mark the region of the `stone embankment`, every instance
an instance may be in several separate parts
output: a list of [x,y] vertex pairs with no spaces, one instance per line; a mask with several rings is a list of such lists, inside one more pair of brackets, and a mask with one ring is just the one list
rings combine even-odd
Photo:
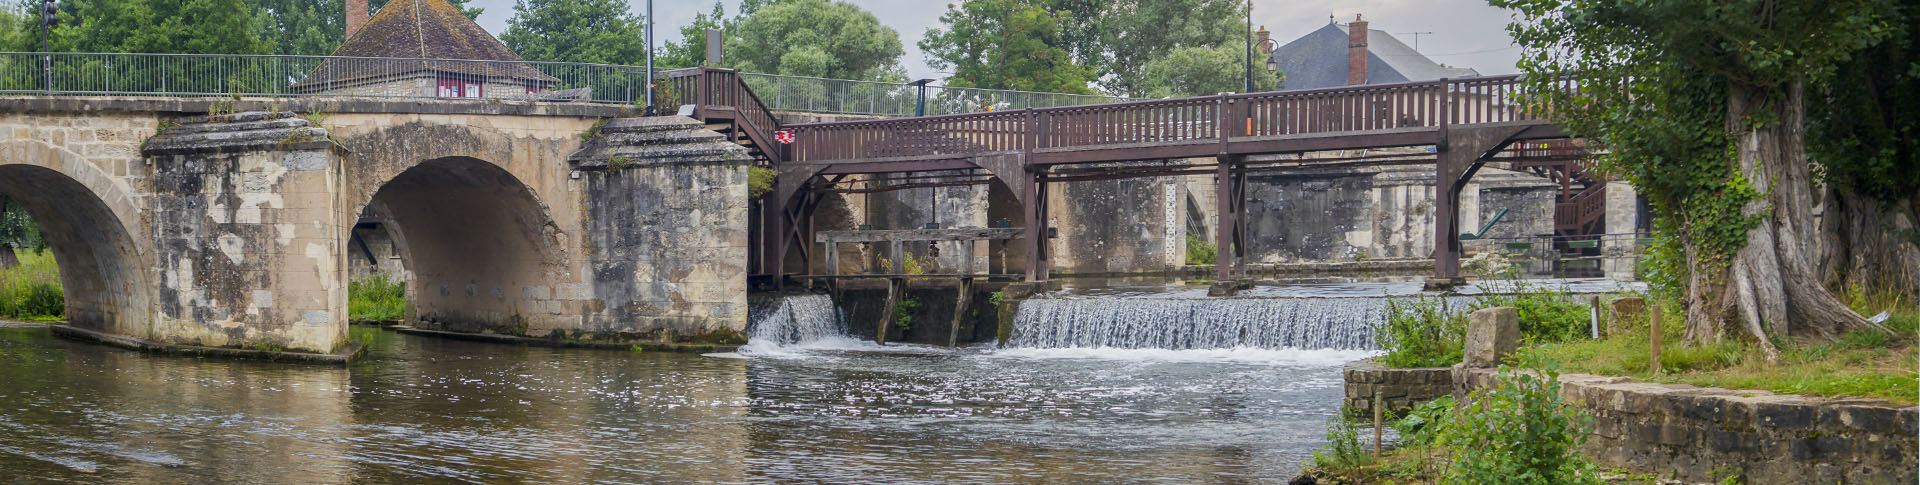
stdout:
[[1385,367],[1370,359],[1348,363],[1343,370],[1345,383],[1346,405],[1353,410],[1369,417],[1372,413],[1376,394],[1382,403],[1387,415],[1403,414],[1411,408],[1446,395],[1452,392],[1452,380],[1451,369],[1446,367],[1397,369]]

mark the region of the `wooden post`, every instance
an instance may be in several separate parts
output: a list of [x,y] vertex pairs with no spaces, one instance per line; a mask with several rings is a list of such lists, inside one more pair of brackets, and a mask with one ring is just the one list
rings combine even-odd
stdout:
[[950,327],[949,348],[957,347],[957,339],[960,327],[967,316],[973,291],[973,278],[961,278],[958,285],[959,289],[954,315]]
[[1592,296],[1590,302],[1591,312],[1590,316],[1591,320],[1591,328],[1592,338],[1596,339],[1600,338],[1601,319],[1602,317],[1600,298],[1599,296]]
[[1374,429],[1373,446],[1373,456],[1378,459],[1381,455],[1381,446],[1383,422],[1383,407],[1384,409],[1382,394],[1376,391],[1374,395],[1373,409],[1374,413],[1373,420]]
[[903,278],[889,278],[888,294],[882,316],[877,325],[875,340],[877,345],[884,345],[887,333],[892,322],[895,318],[895,310],[897,305],[907,289],[907,280]]
[[1651,336],[1650,345],[1650,373],[1657,375],[1661,370],[1661,366],[1662,324],[1662,313],[1657,303],[1649,301],[1648,310]]
[[1223,154],[1217,157],[1216,218],[1216,277],[1218,281],[1227,281],[1232,279],[1233,257],[1232,248],[1234,230],[1237,226],[1235,221],[1232,202],[1234,195],[1233,190],[1232,157]]

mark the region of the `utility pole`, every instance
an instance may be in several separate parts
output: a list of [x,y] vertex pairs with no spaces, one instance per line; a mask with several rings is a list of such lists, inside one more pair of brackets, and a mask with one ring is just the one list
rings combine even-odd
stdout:
[[647,105],[644,114],[648,116],[658,115],[655,96],[654,59],[654,21],[653,0],[647,0],[644,36],[647,47],[646,64],[646,95]]
[[1419,51],[1419,40],[1421,35],[1430,35],[1435,33],[1429,31],[1427,32],[1403,32],[1398,34],[1408,35],[1412,35],[1415,41],[1414,46],[1415,51]]
[[1247,0],[1245,10],[1247,27],[1245,33],[1246,39],[1245,70],[1245,88],[1243,92],[1250,93],[1254,91],[1254,83],[1252,71],[1252,67],[1253,49],[1252,45],[1253,25],[1251,19],[1251,4],[1252,0]]
[[53,90],[52,62],[50,51],[49,33],[52,26],[58,22],[58,9],[57,0],[42,0],[42,6],[41,11],[43,19],[42,24],[42,43],[41,50],[43,54],[43,77],[44,89],[50,94]]

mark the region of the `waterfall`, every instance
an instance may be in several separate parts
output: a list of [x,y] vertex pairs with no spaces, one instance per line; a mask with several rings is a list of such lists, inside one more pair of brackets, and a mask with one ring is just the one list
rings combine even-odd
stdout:
[[1373,326],[1387,318],[1388,298],[1209,298],[1201,299],[1145,298],[1030,299],[1020,305],[1009,346],[1032,348],[1085,348],[1170,349],[1175,350],[1240,348],[1369,350],[1377,348],[1373,341]]
[[845,318],[835,306],[829,296],[816,294],[753,296],[749,303],[749,341],[756,344],[788,345],[806,343],[828,338],[845,336],[847,332]]

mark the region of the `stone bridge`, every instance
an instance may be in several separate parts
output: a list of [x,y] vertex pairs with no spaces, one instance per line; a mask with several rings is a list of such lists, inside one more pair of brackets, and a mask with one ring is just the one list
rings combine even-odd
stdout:
[[736,340],[745,327],[748,236],[747,151],[686,118],[621,118],[635,113],[625,106],[481,101],[266,100],[244,99],[16,97],[0,100],[0,194],[21,204],[40,224],[59,262],[72,328],[155,343],[333,352],[347,340],[349,237],[364,215],[387,221],[409,272],[409,320],[426,329],[558,338],[615,338],[670,342]]

